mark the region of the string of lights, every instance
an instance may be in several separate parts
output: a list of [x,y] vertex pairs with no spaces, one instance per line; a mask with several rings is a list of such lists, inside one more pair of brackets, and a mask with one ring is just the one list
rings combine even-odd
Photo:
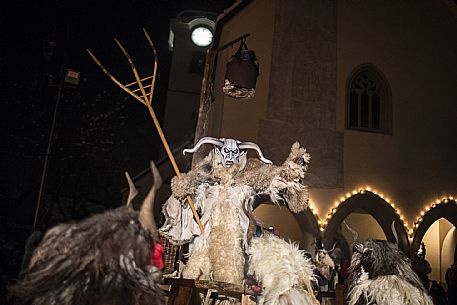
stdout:
[[420,212],[412,226],[411,227],[405,219],[404,214],[390,198],[377,190],[369,186],[359,188],[355,188],[352,192],[348,192],[337,200],[334,201],[334,205],[330,208],[325,217],[326,218],[321,218],[319,215],[316,203],[310,200],[309,207],[310,211],[313,213],[317,220],[321,231],[325,231],[328,224],[332,218],[337,212],[339,207],[352,197],[355,196],[366,193],[370,193],[377,196],[385,201],[395,212],[398,217],[401,221],[408,235],[409,240],[412,241],[415,232],[423,220],[424,216],[433,209],[442,204],[452,202],[456,204],[453,196],[446,196],[436,199],[424,207]]

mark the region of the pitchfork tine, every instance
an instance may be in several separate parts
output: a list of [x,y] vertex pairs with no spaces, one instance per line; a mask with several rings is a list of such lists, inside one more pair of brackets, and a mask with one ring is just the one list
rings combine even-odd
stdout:
[[95,55],[90,52],[90,50],[86,49],[86,50],[90,56],[103,72],[116,84],[122,89],[139,101],[144,104],[146,105],[144,101],[141,98],[126,87],[111,74],[101,63],[95,56]]
[[153,75],[150,92],[150,96],[148,101],[151,106],[152,100],[152,96],[153,94],[156,77],[157,67],[157,55],[156,50],[153,43],[151,38],[147,31],[143,28],[144,33],[147,40],[150,46],[153,51],[154,57],[154,68]]
[[119,47],[125,56],[130,65],[131,68],[135,77],[136,81],[140,88],[144,99],[145,104],[148,100],[147,96],[138,73],[134,63],[133,62],[130,55],[129,54],[120,42],[115,37],[114,39],[116,43]]

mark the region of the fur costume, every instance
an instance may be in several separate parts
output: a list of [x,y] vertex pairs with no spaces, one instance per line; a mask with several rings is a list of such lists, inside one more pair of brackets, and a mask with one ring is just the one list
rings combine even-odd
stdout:
[[370,239],[360,244],[354,246],[351,262],[349,281],[349,293],[348,295],[349,305],[363,305],[367,304],[380,305],[433,305],[431,298],[428,295],[416,273],[412,269],[409,259],[400,251],[396,245],[384,240],[379,240]]
[[[190,241],[189,260],[183,272],[184,278],[209,279],[237,284],[241,284],[243,280],[244,252],[248,245],[250,221],[252,214],[254,200],[261,196],[267,196],[275,203],[286,202],[292,212],[298,213],[308,206],[308,197],[307,188],[299,182],[304,176],[309,160],[309,154],[296,142],[291,149],[290,155],[281,166],[266,164],[257,159],[247,159],[245,153],[240,157],[240,161],[230,166],[223,166],[221,155],[214,150],[197,166],[189,172],[172,180],[172,195],[162,209],[166,219],[160,233],[178,245]],[[200,212],[202,222],[205,228],[202,234],[197,224],[194,220],[192,212],[185,200],[186,195],[193,196],[196,209]]]
[[250,246],[246,252],[249,258],[249,274],[253,275],[259,283],[263,291],[258,301],[258,305],[305,305],[318,304],[311,289],[311,279],[313,275],[313,267],[310,259],[305,258],[303,251],[299,250],[297,245],[285,241],[268,232],[258,238],[253,238]]
[[[156,168],[153,164],[154,184],[140,211],[134,211],[130,204],[135,194],[129,196],[128,205],[90,217],[77,223],[61,224],[49,230],[35,251],[22,279],[11,288],[12,292],[19,297],[30,301],[35,305],[95,305],[162,304],[162,294],[159,286],[163,264],[161,256],[161,245],[153,239],[157,234],[151,211],[155,193],[161,182]],[[129,184],[133,185],[129,177]]]

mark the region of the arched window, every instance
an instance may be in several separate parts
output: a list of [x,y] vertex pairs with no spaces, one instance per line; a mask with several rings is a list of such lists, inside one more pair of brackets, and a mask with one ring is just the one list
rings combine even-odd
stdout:
[[350,78],[348,83],[347,106],[347,128],[356,130],[372,132],[391,133],[391,103],[390,90],[388,85],[381,73],[377,72],[375,68],[370,65],[363,65],[355,70]]

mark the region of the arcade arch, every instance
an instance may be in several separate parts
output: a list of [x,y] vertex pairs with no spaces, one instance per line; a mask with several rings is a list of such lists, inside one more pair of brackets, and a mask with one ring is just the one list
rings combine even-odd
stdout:
[[316,218],[310,208],[307,209],[297,214],[291,213],[286,206],[275,205],[267,201],[254,205],[254,215],[256,216],[263,226],[272,226],[279,230],[282,237],[285,237],[293,241],[299,242],[300,248],[313,252],[315,239],[319,233],[319,226]]
[[333,243],[343,221],[351,214],[356,213],[360,214],[361,212],[368,214],[379,224],[386,239],[391,242],[397,242],[391,227],[394,221],[396,234],[398,238],[398,244],[400,249],[407,253],[409,252],[409,247],[408,236],[402,221],[394,208],[386,201],[377,195],[371,192],[366,191],[364,192],[358,193],[348,198],[340,204],[333,215],[328,221],[323,233],[323,239],[325,247],[328,248],[332,247]]

